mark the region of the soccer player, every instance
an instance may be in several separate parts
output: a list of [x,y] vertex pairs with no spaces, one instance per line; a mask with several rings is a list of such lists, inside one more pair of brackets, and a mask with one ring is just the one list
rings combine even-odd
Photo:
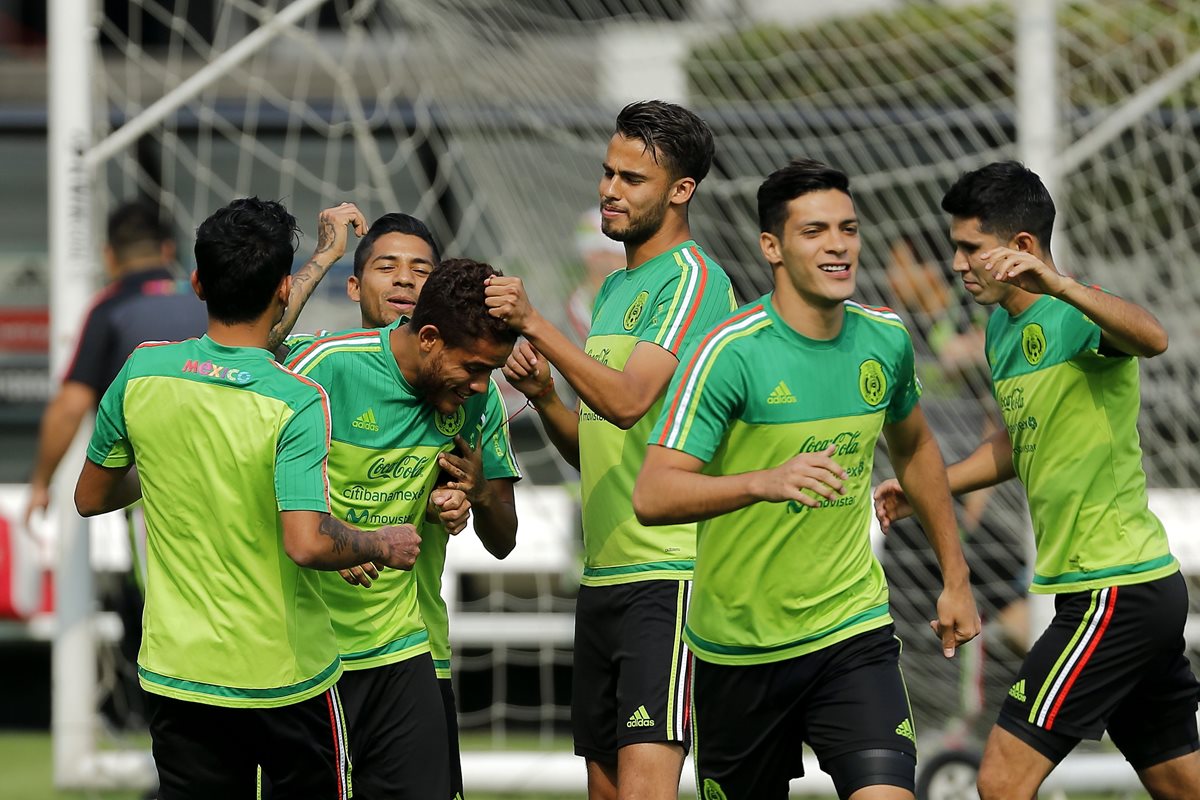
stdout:
[[[998,306],[987,323],[986,348],[994,392],[1006,425],[948,470],[951,491],[960,494],[1018,477],[1027,494],[1037,550],[1031,593],[1055,594],[1055,617],[1028,654],[987,741],[978,783],[983,800],[1033,798],[1043,780],[1081,739],[1098,739],[1106,729],[1155,800],[1200,797],[1200,760],[1196,718],[1198,685],[1184,654],[1183,630],[1188,610],[1187,590],[1162,525],[1149,509],[1136,423],[1140,405],[1137,357],[1152,357],[1167,349],[1167,333],[1150,312],[1133,303],[1058,273],[1049,248],[1056,207],[1039,177],[1018,162],[996,162],[961,176],[942,199],[955,249],[953,266],[968,293],[980,304]],[[886,481],[876,491],[876,511],[884,527],[910,513],[909,498],[901,487]]]
[[250,796],[259,764],[275,786],[275,798],[343,798],[349,795],[349,764],[340,703],[334,685],[342,671],[333,629],[314,569],[339,569],[371,560],[410,570],[418,551],[419,537],[411,524],[389,525],[367,534],[330,516],[326,469],[330,412],[321,387],[277,365],[264,345],[288,298],[296,228],[294,219],[279,203],[240,199],[212,214],[197,230],[192,288],[207,304],[209,322],[206,336],[177,343],[147,343],[134,351],[104,396],[74,499],[83,516],[115,510],[143,495],[148,529],[148,584],[139,675],[151,702],[150,728],[162,799]]
[[[575,752],[586,759],[590,800],[617,798],[675,799],[688,736],[686,688],[689,660],[679,635],[687,603],[695,549],[695,526],[687,523],[649,529],[635,519],[631,503],[634,481],[645,452],[645,441],[681,354],[735,306],[727,274],[691,239],[687,208],[711,165],[714,149],[711,131],[696,114],[673,104],[647,100],[621,110],[605,156],[599,190],[603,233],[624,243],[628,267],[609,276],[597,295],[585,349],[581,349],[530,306],[519,278],[492,278],[487,292],[491,311],[526,337],[505,371],[537,410],[552,441],[569,463],[581,468],[585,564],[576,612],[572,709]],[[582,400],[577,413],[568,409],[557,396],[542,356],[556,367]]]
[[[389,314],[394,320],[388,326],[331,333],[293,346],[289,367],[323,385],[329,392],[333,424],[329,477],[335,515],[350,521],[421,521],[431,500],[452,534],[465,526],[466,495],[485,496],[479,527],[493,529],[508,520],[515,535],[515,510],[497,503],[486,487],[434,488],[447,454],[484,425],[491,371],[505,363],[517,334],[488,314],[484,302],[485,280],[495,272],[487,264],[456,258],[435,266],[435,258],[403,259],[407,233],[387,232],[387,223],[376,223],[360,248],[362,267],[355,279],[365,322],[380,322]],[[453,793],[446,715],[419,596],[420,578],[404,572],[368,570],[366,591],[334,576],[324,576],[323,591],[331,612],[346,673],[340,685],[355,750],[355,786],[358,798],[452,798]],[[376,272],[422,269],[431,269],[418,299],[416,282],[401,277],[375,291]],[[410,319],[399,316],[407,300],[417,300]],[[507,542],[492,541],[493,553],[511,547],[511,533]],[[440,543],[434,571],[439,577],[445,545]],[[363,582],[362,570],[351,576]]]
[[933,623],[947,657],[980,631],[940,453],[920,410],[911,337],[894,313],[853,303],[860,248],[859,225],[846,174],[818,162],[797,159],[769,176],[757,191],[761,249],[773,272],[775,290],[741,309],[709,332],[674,377],[632,498],[640,520],[649,525],[699,521],[694,594],[684,636],[696,659],[692,702],[697,779],[702,797],[738,800],[785,798],[790,777],[803,775],[800,740],[809,743],[843,799],[866,800],[913,798],[916,737],[900,667],[884,574],[870,547],[870,480],[876,443],[882,432],[896,473],[911,492],[942,570],[944,584]]
[[[404,213],[388,213],[373,222],[355,250],[353,274],[347,278],[347,295],[359,305],[363,328],[384,328],[402,317],[409,318],[426,281],[441,261],[439,248],[427,226],[420,220]],[[489,381],[486,404],[481,422],[460,441],[458,452],[441,452],[438,465],[451,477],[447,487],[464,489],[474,518],[474,529],[489,552],[502,560],[514,548],[517,522],[513,484],[522,476],[511,452],[506,406],[494,381]],[[453,793],[464,795],[455,698],[451,678],[451,655],[447,609],[440,592],[449,534],[443,525],[427,519],[422,529],[422,554],[414,570],[421,614],[429,634],[429,643],[443,702],[447,730]],[[378,575],[369,564],[350,572],[354,580],[368,586]],[[345,236],[324,253],[335,262],[345,251]],[[302,341],[299,336],[289,338],[286,344],[295,349]]]

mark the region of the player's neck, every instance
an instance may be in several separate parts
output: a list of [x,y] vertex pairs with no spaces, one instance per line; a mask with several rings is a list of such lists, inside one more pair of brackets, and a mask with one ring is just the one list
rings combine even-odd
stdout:
[[1038,299],[1039,295],[1026,291],[1014,286],[1011,291],[1002,299],[999,301],[999,305],[1012,317],[1016,317],[1029,308]]
[[420,350],[418,336],[413,331],[411,325],[402,325],[389,330],[389,346],[401,373],[410,386],[415,386],[420,372]]
[[218,321],[210,317],[207,332],[208,338],[220,345],[231,347],[250,347],[266,349],[273,324],[265,314],[263,318],[252,322],[231,324]]
[[810,339],[821,341],[832,340],[839,335],[844,325],[845,309],[842,303],[827,305],[818,305],[808,301],[792,290],[786,282],[781,286],[777,286],[770,299],[772,307],[783,321],[796,332]]
[[663,224],[653,235],[644,241],[636,244],[625,243],[627,269],[634,269],[661,255],[678,247],[692,238],[686,216],[682,217],[668,213]]

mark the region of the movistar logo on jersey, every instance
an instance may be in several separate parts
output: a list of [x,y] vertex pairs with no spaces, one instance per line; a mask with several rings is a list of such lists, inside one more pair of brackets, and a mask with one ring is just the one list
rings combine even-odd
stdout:
[[367,472],[367,479],[398,479],[419,478],[424,472],[426,467],[430,462],[430,456],[407,455],[395,461],[389,461],[381,457],[372,463]]
[[377,423],[373,409],[369,409],[357,417],[352,423],[352,427],[377,433],[380,429]]
[[446,436],[453,436],[459,433],[465,422],[466,415],[464,409],[460,406],[451,414],[447,415],[437,412],[435,419],[435,425],[438,431]]
[[368,524],[377,527],[389,525],[408,524],[412,518],[412,514],[394,515],[376,513],[369,509],[355,509],[351,508],[346,511],[346,521],[351,524],[358,525]]
[[768,396],[767,403],[772,405],[781,404],[793,404],[797,402],[795,397],[782,379]]
[[1042,327],[1036,323],[1030,323],[1023,328],[1021,345],[1023,354],[1030,365],[1035,366],[1039,364],[1047,350],[1047,342]]
[[1025,679],[1022,679],[1012,686],[1008,692],[1009,696],[1023,703],[1027,701],[1025,690]]
[[648,291],[641,291],[635,298],[625,313],[623,321],[623,326],[626,331],[632,331],[636,325],[641,316],[649,296]]
[[915,744],[915,731],[909,718],[905,718],[895,730],[897,734],[914,742]]
[[703,782],[703,800],[727,800],[726,795],[718,782],[710,778],[706,778]]
[[247,384],[252,378],[252,374],[248,371],[217,365],[210,361],[199,362],[189,359],[183,365],[182,372],[196,374],[210,378],[219,379],[238,384]]
[[628,720],[627,724],[627,728],[650,727],[654,726],[655,722],[649,715],[644,705],[641,705]]
[[868,404],[873,406],[878,405],[883,401],[886,395],[887,387],[886,375],[880,362],[874,359],[868,359],[860,364],[859,385],[861,395]]

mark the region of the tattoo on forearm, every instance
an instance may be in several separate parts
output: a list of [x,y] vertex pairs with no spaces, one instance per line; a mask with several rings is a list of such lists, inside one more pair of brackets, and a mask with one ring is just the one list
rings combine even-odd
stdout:
[[318,245],[316,251],[318,254],[326,252],[331,249],[336,238],[336,229],[334,223],[326,219],[320,219],[320,230],[318,236]]
[[363,531],[353,527],[332,516],[328,515],[323,518],[319,526],[319,532],[332,540],[334,553],[339,556],[348,552],[363,562],[379,558],[383,555],[373,537],[365,536]]
[[[281,319],[271,330],[268,337],[267,349],[273,352],[280,346],[291,331],[309,297],[316,286],[329,270],[332,264],[322,264],[315,256],[294,275],[287,306]],[[326,251],[330,248],[326,245],[324,249],[318,248],[317,254]]]

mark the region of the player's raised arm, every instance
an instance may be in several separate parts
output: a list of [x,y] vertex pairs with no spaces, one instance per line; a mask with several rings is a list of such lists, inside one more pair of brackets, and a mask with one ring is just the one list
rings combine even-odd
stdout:
[[522,341],[517,344],[502,371],[509,383],[525,395],[529,404],[539,415],[549,438],[564,459],[576,469],[580,467],[579,444],[579,420],[577,410],[569,409],[557,394],[548,363],[528,341]]
[[328,271],[344,255],[348,242],[350,229],[361,238],[367,231],[367,222],[360,210],[353,203],[343,202],[337,206],[319,212],[317,244],[313,255],[305,265],[293,275],[287,305],[279,322],[271,329],[268,340],[268,349],[275,353],[291,331],[312,293]]
[[562,374],[588,406],[603,418],[623,429],[631,428],[650,408],[665,389],[678,363],[674,353],[647,342],[638,343],[622,369],[615,369],[590,356],[536,310],[530,302],[521,279],[516,277],[496,277],[489,280],[487,299],[490,312],[523,334]]
[[939,448],[918,404],[903,420],[885,425],[884,430],[890,457],[898,479],[918,517],[938,560],[943,580],[943,590],[937,602],[938,619],[931,621],[931,626],[941,639],[946,657],[953,657],[956,647],[975,637],[980,632],[980,620],[970,588],[969,571],[962,551],[943,460]]
[[758,502],[796,502],[809,507],[819,507],[821,499],[832,500],[844,492],[845,470],[832,458],[835,448],[831,447],[821,452],[800,454],[774,468],[730,475],[712,476],[701,473],[705,463],[691,454],[651,444],[634,490],[633,506],[640,522],[650,525],[700,521],[732,512]]

